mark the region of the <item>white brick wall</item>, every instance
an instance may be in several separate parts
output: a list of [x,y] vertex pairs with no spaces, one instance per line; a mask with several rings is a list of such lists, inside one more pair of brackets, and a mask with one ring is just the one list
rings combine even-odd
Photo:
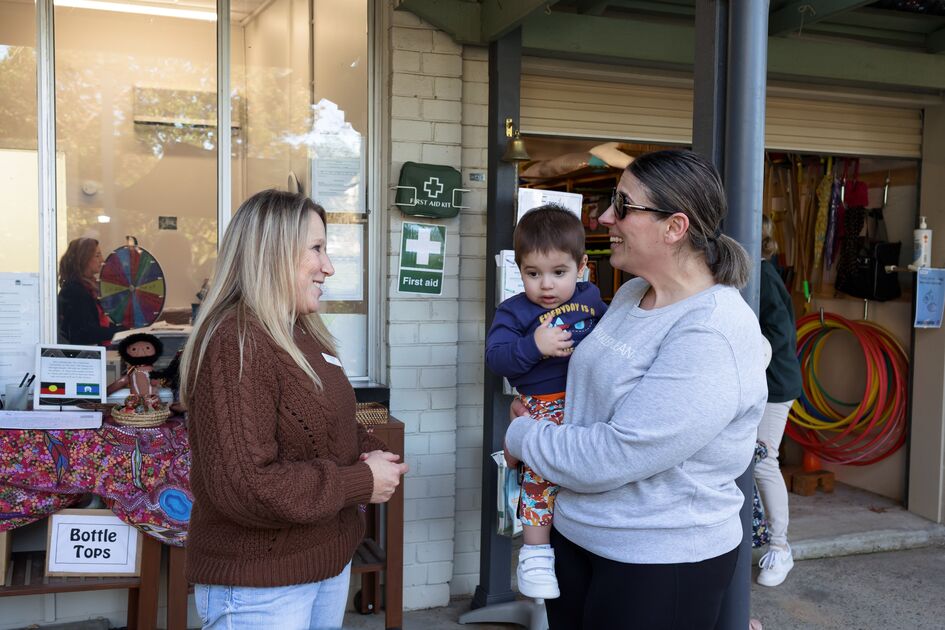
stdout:
[[[402,221],[406,218],[392,204],[394,195],[391,190],[388,269],[389,301],[388,318],[389,370],[392,414],[405,422],[405,458],[412,468],[405,482],[404,606],[407,610],[447,605],[450,594],[449,585],[453,572],[456,499],[457,433],[457,369],[459,329],[457,299],[460,289],[461,218],[446,220],[416,219],[426,223],[441,223],[448,228],[443,296],[402,295],[396,291]],[[404,161],[419,161],[461,168],[463,69],[462,47],[406,11],[392,11],[389,38],[391,66],[390,97],[391,164],[387,179],[395,185]]]
[[464,197],[466,208],[455,219],[440,221],[448,228],[445,288],[442,297],[402,296],[396,290],[402,216],[395,208],[390,211],[388,285],[390,291],[388,333],[392,413],[406,423],[406,459],[411,466],[405,492],[405,608],[413,609],[446,605],[450,596],[471,594],[478,582],[481,491],[482,375],[485,267],[486,181],[472,181],[470,174],[486,172],[488,80],[486,48],[458,46],[451,38],[406,11],[392,11],[389,36],[391,66],[390,89],[390,183],[396,183],[403,161],[415,161],[451,165],[461,170],[463,187],[473,190]]

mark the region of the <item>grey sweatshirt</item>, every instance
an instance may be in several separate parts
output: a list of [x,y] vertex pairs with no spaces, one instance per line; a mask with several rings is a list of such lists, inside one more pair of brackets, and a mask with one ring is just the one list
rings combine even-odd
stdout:
[[735,288],[718,285],[664,308],[642,310],[638,305],[649,285],[639,277],[626,283],[617,293],[608,312],[572,355],[568,375],[564,425],[523,418],[514,419],[506,435],[507,449],[543,477],[560,485],[553,525],[571,541],[596,554],[619,562],[657,564],[701,561],[731,551],[743,538],[739,512],[744,497],[733,481],[748,467],[766,399],[765,358],[758,320]]

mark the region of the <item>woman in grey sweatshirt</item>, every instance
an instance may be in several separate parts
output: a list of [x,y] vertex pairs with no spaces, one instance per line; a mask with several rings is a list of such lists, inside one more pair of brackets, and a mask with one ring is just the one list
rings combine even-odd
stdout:
[[610,229],[612,266],[638,276],[619,289],[606,315],[572,356],[568,376],[564,425],[520,417],[512,422],[506,435],[506,452],[560,485],[552,538],[561,598],[547,601],[550,629],[647,628],[713,628],[734,569],[742,528],[738,514],[744,499],[734,481],[749,465],[767,393],[763,341],[757,318],[737,290],[747,282],[751,264],[743,247],[719,231],[727,208],[721,181],[713,166],[693,152],[673,150],[639,156],[623,174],[601,223]]

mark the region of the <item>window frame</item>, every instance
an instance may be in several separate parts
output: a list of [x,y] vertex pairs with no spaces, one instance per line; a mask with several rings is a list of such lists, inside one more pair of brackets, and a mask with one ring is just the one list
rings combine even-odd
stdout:
[[[55,52],[54,0],[36,0],[37,46],[37,107],[39,212],[40,326],[40,343],[57,343],[57,202]],[[378,141],[379,133],[387,124],[381,114],[385,110],[377,100],[383,98],[381,89],[386,63],[378,54],[383,48],[378,39],[378,25],[383,23],[383,3],[367,0],[368,55],[370,65],[367,91],[369,128],[366,145],[365,208],[368,218],[369,249],[366,253],[368,310],[366,358],[368,377],[354,377],[352,381],[384,382],[383,324],[384,284],[381,280],[381,264],[385,246],[383,213],[376,211],[382,205],[384,144]],[[229,0],[216,0],[217,20],[217,128],[229,129],[232,118],[229,99],[231,66],[230,31],[232,24]],[[231,218],[232,160],[219,157],[231,155],[232,143],[230,134],[218,134],[217,157],[217,218],[218,246]]]

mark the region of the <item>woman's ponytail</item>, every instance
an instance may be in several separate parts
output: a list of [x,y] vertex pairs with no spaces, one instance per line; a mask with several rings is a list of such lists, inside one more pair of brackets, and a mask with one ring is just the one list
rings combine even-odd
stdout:
[[[742,288],[748,283],[750,268],[750,261],[747,252],[742,245],[730,237],[723,235],[710,241],[709,248],[715,250],[715,262],[708,264],[717,283]],[[707,261],[709,260],[707,251]]]

